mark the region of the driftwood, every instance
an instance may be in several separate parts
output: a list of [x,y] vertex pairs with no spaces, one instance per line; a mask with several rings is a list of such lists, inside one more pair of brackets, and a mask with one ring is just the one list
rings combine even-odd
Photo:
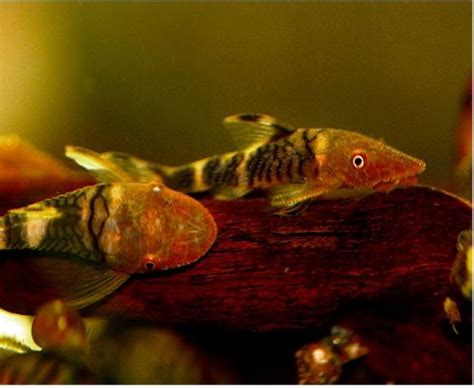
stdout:
[[[88,315],[113,315],[147,320],[164,324],[195,325],[259,331],[316,328],[359,306],[373,305],[375,309],[410,316],[410,320],[431,322],[435,319],[443,319],[442,303],[448,292],[450,271],[456,252],[456,239],[459,232],[470,227],[472,209],[469,204],[443,192],[426,187],[395,189],[389,193],[376,193],[361,199],[313,202],[303,215],[288,217],[271,215],[266,199],[260,198],[226,202],[207,199],[202,200],[214,216],[219,229],[218,239],[207,255],[193,266],[150,276],[135,276],[110,297],[83,311]],[[55,296],[47,291],[35,291],[32,276],[19,260],[3,257],[0,264],[0,306],[12,312],[32,313],[39,303]]]
[[[464,301],[462,312],[464,322],[457,328],[462,335],[455,335],[443,312],[443,299],[453,291],[449,278],[456,251],[456,241],[458,232],[471,226],[471,205],[446,193],[426,187],[413,187],[370,195],[364,199],[314,202],[302,216],[282,217],[272,215],[265,199],[255,198],[223,203],[206,198],[202,201],[214,215],[219,228],[218,240],[205,258],[189,267],[150,276],[135,276],[110,297],[83,311],[85,315],[114,316],[152,321],[157,324],[187,326],[185,332],[204,347],[239,365],[243,383],[296,383],[294,353],[301,345],[326,337],[330,325],[337,324],[354,329],[369,349],[368,357],[344,368],[341,383],[469,383],[471,379],[471,305]],[[14,312],[32,314],[39,304],[56,296],[52,287],[39,289],[41,274],[31,272],[25,259],[7,252],[0,258],[0,307]],[[14,203],[19,206],[65,191],[81,183],[75,181],[42,188],[19,190],[18,195],[2,190],[7,201],[0,204],[4,211]]]

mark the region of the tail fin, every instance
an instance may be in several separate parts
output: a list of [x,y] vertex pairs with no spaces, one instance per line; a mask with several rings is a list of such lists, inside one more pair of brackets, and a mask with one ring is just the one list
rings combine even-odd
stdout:
[[144,160],[123,152],[108,152],[100,155],[104,158],[116,164],[137,181],[145,183],[153,181],[157,181],[174,190],[185,192],[193,192],[196,186],[195,183],[196,178],[195,169],[193,163],[177,167],[160,164]]
[[167,177],[171,175],[175,167],[171,167],[143,160],[124,152],[107,152],[100,155],[104,158],[118,165],[129,174],[138,182],[147,183],[145,182],[157,181],[166,184]]

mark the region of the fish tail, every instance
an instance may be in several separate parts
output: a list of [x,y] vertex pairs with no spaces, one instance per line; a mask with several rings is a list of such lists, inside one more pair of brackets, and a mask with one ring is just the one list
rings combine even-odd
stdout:
[[164,184],[174,190],[189,193],[197,192],[206,190],[208,187],[203,187],[200,183],[199,174],[200,170],[197,162],[194,162],[179,166],[171,166],[154,163],[152,168],[161,178]]
[[163,164],[153,162],[149,162],[148,167],[151,170],[160,177],[163,183],[168,186],[171,187],[169,183],[173,181],[172,177],[178,170],[185,167],[186,166],[171,166]]
[[175,190],[188,193],[193,193],[207,191],[218,191],[229,188],[235,189],[245,185],[242,175],[242,170],[240,167],[244,165],[244,161],[246,157],[245,152],[239,151],[205,158],[194,162],[175,167],[158,164],[153,164],[153,170],[162,177],[164,184]]
[[102,154],[102,156],[118,165],[135,179],[140,182],[160,181],[170,188],[179,191],[187,193],[193,193],[211,190],[220,190],[226,188],[239,189],[245,185],[245,180],[242,176],[242,170],[241,166],[245,165],[245,160],[248,154],[246,151],[238,151],[210,157],[199,160],[179,166],[171,166],[144,160],[123,152],[110,152]]
[[[0,217],[0,249],[41,249],[58,248],[58,251],[65,251],[57,244],[60,239],[63,246],[71,245],[74,239],[68,235],[70,229],[74,229],[80,221],[82,203],[86,194],[87,188],[79,190],[42,201],[34,203],[22,208],[14,209],[9,210],[3,217]],[[50,247],[51,243],[55,247]]]
[[6,215],[0,218],[0,250],[19,249],[29,248],[30,247],[25,235],[26,226],[25,225],[25,219],[21,216],[13,212],[8,212]]

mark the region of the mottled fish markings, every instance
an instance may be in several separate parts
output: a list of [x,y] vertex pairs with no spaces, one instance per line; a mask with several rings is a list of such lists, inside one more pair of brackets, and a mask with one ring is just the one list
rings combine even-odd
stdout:
[[0,220],[5,226],[6,242],[0,249],[33,249],[43,251],[66,253],[81,256],[85,256],[92,261],[105,262],[106,258],[99,242],[105,222],[108,216],[107,204],[103,194],[108,187],[107,185],[98,185],[79,190],[34,204],[21,209],[10,211]]
[[135,273],[172,269],[192,263],[204,255],[215,240],[217,231],[212,216],[199,202],[184,194],[172,190],[157,182],[140,183],[136,181],[143,172],[124,169],[102,158],[99,154],[81,148],[67,147],[67,154],[103,183],[87,187],[33,204],[23,208],[10,210],[0,220],[0,250],[33,250],[61,256],[63,260],[57,258],[53,266],[47,257],[33,258],[33,264],[39,268],[40,272],[63,292],[62,299],[72,306],[80,308],[95,302],[112,292]]
[[217,173],[219,169],[221,162],[220,157],[212,157],[214,158],[209,158],[205,163],[203,170],[203,183],[208,186],[210,187],[215,184]]
[[387,190],[397,185],[414,183],[417,175],[424,171],[425,163],[386,145],[382,142],[352,131],[328,128],[292,128],[277,122],[273,117],[262,114],[244,114],[227,117],[224,122],[234,139],[239,151],[209,157],[178,167],[167,166],[142,160],[127,154],[110,152],[102,155],[105,159],[113,161],[120,155],[120,161],[128,169],[139,171],[144,176],[157,176],[173,189],[190,193],[210,191],[219,199],[232,199],[240,197],[253,190],[263,190],[269,193],[273,207],[290,208],[309,199],[326,196],[333,198],[356,195],[374,190]]
[[177,169],[169,176],[165,178],[165,182],[168,186],[172,187],[176,190],[185,192],[192,191],[195,179],[195,170],[193,166],[186,166],[181,168]]
[[203,186],[205,185],[209,187],[220,188],[224,186],[235,187],[239,185],[239,178],[237,170],[244,159],[244,154],[241,152],[229,155],[227,158],[211,158],[205,162],[203,172],[203,181],[199,184]]
[[104,229],[105,224],[110,214],[108,207],[107,202],[103,195],[103,193],[106,188],[104,185],[98,185],[96,192],[91,199],[89,203],[89,212],[87,226],[88,226],[88,230],[93,246],[97,252],[99,252],[101,256],[105,262],[105,255],[101,248],[100,244],[100,240]]
[[312,138],[308,139],[308,129],[301,134],[301,138],[284,138],[275,142],[269,143],[257,148],[253,153],[249,154],[245,171],[249,189],[256,187],[266,187],[275,183],[300,183],[306,181],[311,173],[314,177],[317,175],[318,167],[314,152],[311,147],[311,142],[315,140],[317,136],[316,132],[312,134]]

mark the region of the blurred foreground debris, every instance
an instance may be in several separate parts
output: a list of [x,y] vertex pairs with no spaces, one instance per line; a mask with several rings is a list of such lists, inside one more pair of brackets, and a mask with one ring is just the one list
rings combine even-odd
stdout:
[[360,339],[351,331],[335,325],[331,330],[331,335],[319,342],[307,344],[297,351],[295,356],[298,370],[298,380],[299,384],[330,384],[335,383],[341,378],[343,371],[343,365],[348,362],[352,361],[364,356],[369,352],[368,348],[361,344]]
[[[90,383],[146,384],[193,384],[230,383],[235,382],[235,376],[220,361],[206,355],[199,349],[191,344],[176,332],[168,329],[154,327],[134,322],[101,320],[88,325],[77,312],[68,307],[58,299],[40,307],[33,321],[32,328],[33,337],[42,350],[35,350],[19,345],[15,348],[10,346],[11,354],[4,356],[0,362],[0,383],[9,384],[67,384]],[[0,341],[0,347],[5,348],[5,341]]]
[[447,317],[455,333],[460,335],[460,331],[467,332],[472,330],[472,242],[472,230],[468,229],[459,233],[457,243],[457,254],[451,272],[451,289],[449,295],[445,300],[443,306]]

